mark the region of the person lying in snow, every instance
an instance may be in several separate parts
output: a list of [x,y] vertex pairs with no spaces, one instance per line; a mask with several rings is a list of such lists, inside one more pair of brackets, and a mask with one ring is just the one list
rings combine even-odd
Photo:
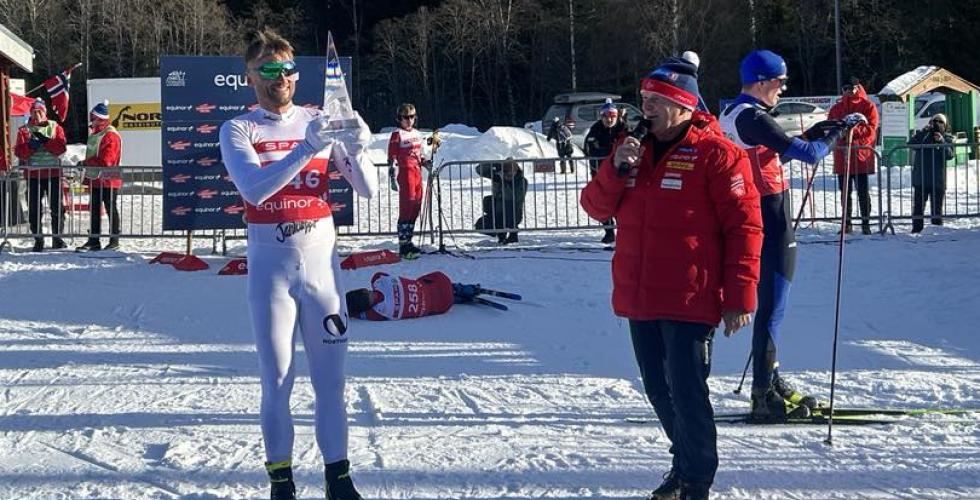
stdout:
[[395,277],[383,272],[375,273],[371,280],[371,289],[363,288],[352,290],[346,293],[347,306],[349,317],[377,321],[408,319],[445,313],[456,303],[476,303],[490,306],[502,310],[507,310],[506,306],[477,296],[481,294],[492,295],[521,301],[520,295],[481,288],[479,284],[468,284],[454,283],[444,273],[436,271],[414,279],[403,277]]

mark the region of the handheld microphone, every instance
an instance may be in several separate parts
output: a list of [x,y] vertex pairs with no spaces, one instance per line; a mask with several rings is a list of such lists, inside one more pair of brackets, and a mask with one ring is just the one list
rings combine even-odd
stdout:
[[[647,119],[641,119],[637,124],[637,125],[629,135],[629,136],[638,140],[642,140],[648,133],[650,124]],[[623,177],[629,174],[632,167],[624,161],[617,166],[617,173],[618,177]]]

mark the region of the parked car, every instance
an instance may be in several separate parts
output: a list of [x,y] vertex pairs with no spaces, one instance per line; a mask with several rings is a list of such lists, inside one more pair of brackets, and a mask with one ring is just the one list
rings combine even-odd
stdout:
[[634,105],[622,102],[620,95],[598,92],[561,93],[554,97],[554,103],[549,107],[542,120],[543,133],[547,133],[554,116],[560,117],[571,130],[573,143],[580,148],[584,148],[584,138],[590,128],[599,118],[599,110],[607,98],[612,99],[616,106],[626,110],[629,127],[635,126],[642,116],[642,112]]
[[770,114],[781,128],[785,131],[791,134],[796,135],[800,134],[814,124],[827,119],[827,110],[812,104],[797,102],[784,102],[779,103],[771,109]]

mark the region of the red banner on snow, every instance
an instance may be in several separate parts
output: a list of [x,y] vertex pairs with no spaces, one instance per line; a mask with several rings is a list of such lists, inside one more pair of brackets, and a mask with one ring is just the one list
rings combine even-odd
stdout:
[[342,269],[349,270],[376,265],[394,263],[400,262],[400,256],[389,250],[376,250],[378,251],[360,252],[352,254],[343,260],[340,265]]
[[175,269],[183,271],[196,271],[209,269],[209,265],[201,259],[193,255],[187,255],[174,252],[162,252],[151,260],[150,264],[158,263],[172,265]]
[[248,271],[246,258],[236,258],[228,262],[218,273],[220,275],[247,275]]

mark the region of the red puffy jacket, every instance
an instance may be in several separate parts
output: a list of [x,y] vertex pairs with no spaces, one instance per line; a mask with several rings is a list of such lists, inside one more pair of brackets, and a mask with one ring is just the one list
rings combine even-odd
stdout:
[[717,325],[724,310],[755,311],[762,239],[762,223],[759,196],[754,184],[749,160],[742,149],[712,130],[707,119],[696,113],[685,136],[654,165],[652,154],[653,137],[649,135],[641,141],[644,147],[640,165],[625,177],[618,177],[612,160],[625,135],[618,140],[611,155],[601,163],[597,174],[582,191],[581,204],[588,214],[597,221],[616,217],[618,230],[616,247],[612,262],[613,286],[613,307],[616,314],[634,320],[668,319]]
[[[875,155],[870,148],[875,144],[879,122],[879,117],[877,109],[873,102],[869,100],[863,86],[857,85],[855,94],[843,96],[830,110],[828,114],[828,119],[843,119],[846,115],[856,112],[863,114],[868,119],[868,125],[862,124],[853,127],[852,146],[864,146],[851,152],[850,174],[872,174],[876,172]],[[834,152],[834,172],[838,175],[844,175],[846,154],[846,135],[838,142],[838,146]]]

